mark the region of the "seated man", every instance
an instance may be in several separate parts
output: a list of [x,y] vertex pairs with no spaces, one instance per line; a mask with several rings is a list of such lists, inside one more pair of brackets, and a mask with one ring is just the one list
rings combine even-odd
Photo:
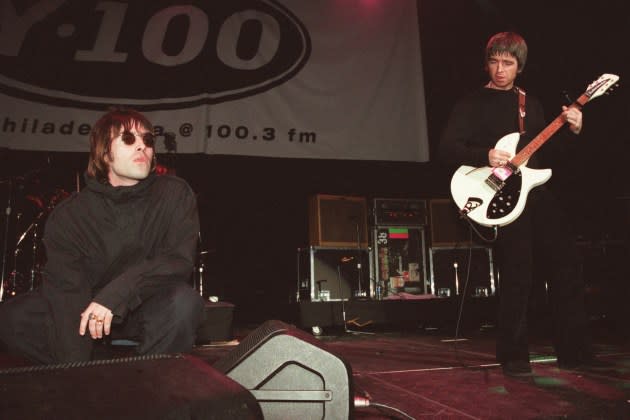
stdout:
[[43,281],[40,289],[0,304],[0,339],[10,351],[41,363],[53,363],[90,360],[94,342],[110,334],[113,326],[120,327],[127,337],[140,342],[136,349],[139,354],[150,354],[191,351],[195,339],[195,332],[203,316],[203,301],[188,283],[194,264],[199,227],[195,195],[184,180],[171,176],[156,176],[153,172],[155,162],[153,129],[151,123],[141,114],[133,110],[118,108],[107,113],[96,122],[90,134],[90,156],[85,178],[87,187],[58,204],[47,219],[43,240],[48,256],[43,271]]

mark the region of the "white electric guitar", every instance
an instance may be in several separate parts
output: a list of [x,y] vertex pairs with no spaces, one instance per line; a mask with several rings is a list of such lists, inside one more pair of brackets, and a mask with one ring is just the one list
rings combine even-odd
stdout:
[[[552,173],[551,169],[530,169],[526,165],[529,158],[565,123],[560,115],[552,122],[517,154],[515,154],[520,135],[518,132],[509,134],[501,138],[496,144],[495,149],[506,151],[513,157],[507,164],[499,167],[484,167],[460,166],[454,174],[451,181],[451,193],[454,201],[461,213],[481,225],[488,226],[504,226],[512,222],[519,217],[525,207],[528,194],[533,188],[544,183],[550,178]],[[603,94],[618,81],[619,76],[611,74],[604,74],[595,81],[589,85],[587,89],[571,106],[580,108],[593,99]]]

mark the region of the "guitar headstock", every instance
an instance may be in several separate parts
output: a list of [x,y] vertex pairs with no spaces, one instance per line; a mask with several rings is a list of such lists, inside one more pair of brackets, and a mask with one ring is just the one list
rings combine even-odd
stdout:
[[603,74],[596,80],[589,85],[585,93],[586,96],[591,100],[606,93],[612,86],[616,84],[619,79],[619,76],[612,74]]

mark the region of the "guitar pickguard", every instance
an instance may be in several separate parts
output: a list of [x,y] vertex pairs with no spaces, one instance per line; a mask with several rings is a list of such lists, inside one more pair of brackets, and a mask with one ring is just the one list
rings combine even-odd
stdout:
[[492,220],[501,218],[511,213],[514,209],[520,197],[522,182],[522,175],[520,171],[517,171],[507,178],[504,185],[494,196],[487,207],[486,216],[487,218]]

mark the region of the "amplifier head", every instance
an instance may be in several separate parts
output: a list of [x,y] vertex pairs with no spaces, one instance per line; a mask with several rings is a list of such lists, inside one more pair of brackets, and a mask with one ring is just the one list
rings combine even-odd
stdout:
[[422,226],[427,225],[427,208],[425,200],[415,199],[402,199],[374,198],[374,225],[381,225]]

